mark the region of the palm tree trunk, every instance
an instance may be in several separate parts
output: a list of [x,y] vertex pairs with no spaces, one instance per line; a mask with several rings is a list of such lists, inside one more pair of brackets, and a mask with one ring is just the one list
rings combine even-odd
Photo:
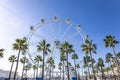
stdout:
[[78,80],[80,80],[80,74],[78,70],[78,74],[77,77],[78,75]]
[[64,67],[65,63],[64,65],[64,59],[63,62],[63,80],[64,80]]
[[38,77],[38,67],[37,65],[36,77],[37,80]]
[[[91,61],[92,65],[93,76],[94,80],[96,80],[96,78],[94,68],[93,63],[94,65],[93,61]],[[92,55],[90,51],[90,56],[92,60]]]
[[17,71],[18,67],[20,54],[20,49],[18,52],[18,57],[16,67],[14,75],[14,79],[13,80],[17,79],[16,78]]
[[[110,60],[110,65],[113,73],[115,76],[115,73],[111,62]],[[114,79],[116,80],[116,78]]]
[[90,72],[88,63],[87,61],[87,65],[88,73],[88,80],[90,79]]
[[[108,70],[106,70],[107,72],[107,78],[109,75]],[[111,77],[110,76],[110,78],[111,78]],[[109,78],[109,80],[110,80],[110,79]]]
[[26,77],[24,78],[27,78],[27,68],[26,71]]
[[104,74],[102,66],[101,67],[102,79],[104,79]]
[[117,66],[118,77],[119,76],[120,76],[119,66],[119,62],[117,58],[117,55],[113,46],[112,48],[115,58],[116,62],[115,62]]
[[51,65],[50,67],[50,71],[49,76],[49,80],[51,80]]
[[24,70],[25,63],[23,63],[22,75],[21,78],[23,78]]
[[67,74],[68,80],[70,80],[69,72],[69,68],[68,64],[69,66],[68,59],[68,53],[66,53],[67,58],[66,62],[67,60],[67,69],[68,73]]
[[110,65],[113,73],[115,76],[115,73],[113,69],[111,61],[110,60]]
[[82,70],[81,68],[82,74],[82,78],[85,70],[85,69],[82,65]]
[[33,77],[35,80],[35,69],[34,71]]
[[[61,69],[60,69],[60,79],[61,79]],[[60,67],[61,68],[61,67]]]
[[90,72],[88,62],[88,55],[86,54],[87,65],[88,71],[88,80],[90,79]]
[[75,74],[77,78],[76,66],[76,62],[75,59],[74,59],[75,70]]
[[44,79],[44,57],[45,51],[43,49],[43,60],[42,64],[43,62],[42,71],[42,80]]
[[12,62],[12,63],[9,75],[9,80],[10,80],[12,70],[14,62]]

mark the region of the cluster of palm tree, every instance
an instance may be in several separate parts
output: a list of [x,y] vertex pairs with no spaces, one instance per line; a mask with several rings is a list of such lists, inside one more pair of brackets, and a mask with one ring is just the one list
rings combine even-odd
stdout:
[[[27,70],[30,69],[30,64],[29,66],[28,60],[24,54],[26,52],[27,46],[26,42],[26,38],[22,38],[24,39],[16,39],[15,43],[13,45],[13,50],[17,50],[18,51],[18,55],[17,56],[13,55],[10,56],[8,60],[12,63],[11,66],[10,72],[9,75],[9,80],[11,78],[11,74],[14,63],[15,62],[16,62],[15,73],[14,71],[14,76],[13,80],[15,80],[16,79],[17,71],[19,64],[20,61],[23,65],[22,73],[22,77],[23,79],[23,74],[25,70],[27,74]],[[24,56],[24,57],[20,59],[20,54],[23,54]]]
[[[64,42],[60,45],[59,49],[60,57],[60,61],[58,65],[58,69],[60,70],[60,78],[63,80],[65,80],[65,68],[67,72],[67,79],[70,80],[70,69],[72,65],[74,72],[75,70],[75,74],[78,79],[81,79],[80,68],[84,67],[84,73],[87,79],[93,78],[93,80],[97,80],[96,77],[101,76],[102,79],[106,79],[106,77],[105,73],[106,71],[108,76],[110,74],[107,72],[112,70],[113,75],[115,75],[119,76],[120,70],[119,71],[120,61],[119,63],[120,57],[120,53],[118,52],[117,54],[115,51],[115,45],[119,43],[115,38],[114,36],[109,35],[105,37],[104,42],[105,47],[109,47],[112,49],[113,53],[113,54],[109,52],[106,54],[105,61],[101,58],[99,58],[97,62],[95,60],[93,56],[93,55],[98,53],[96,52],[97,48],[97,45],[93,43],[93,40],[89,40],[87,35],[85,41],[81,46],[82,50],[85,54],[85,55],[82,60],[83,60],[83,65],[78,64],[80,63],[76,63],[78,59],[78,55],[73,48],[73,45],[69,44],[68,42]],[[56,65],[55,64],[54,58],[52,56],[47,59],[46,58],[46,55],[51,54],[51,50],[50,49],[51,45],[44,40],[40,41],[38,45],[36,46],[36,50],[41,53],[40,54],[35,56],[34,61],[34,65],[31,64],[25,54],[28,47],[27,42],[26,44],[27,39],[25,38],[21,39],[16,39],[15,43],[13,45],[13,50],[17,50],[18,51],[18,55],[17,56],[13,55],[12,54],[9,58],[9,60],[12,64],[11,65],[9,76],[9,78],[10,80],[12,69],[15,61],[16,63],[16,64],[14,76],[14,80],[16,79],[17,70],[19,65],[19,62],[21,62],[23,66],[22,70],[22,74],[21,78],[23,78],[25,73],[27,76],[27,71],[31,69],[31,67],[34,71],[33,76],[33,78],[37,78],[39,74],[38,75],[39,71],[43,72],[42,73],[42,79],[44,79],[45,74],[45,70],[49,69],[49,80],[53,79],[52,78],[52,74],[51,74],[53,69],[54,69]],[[3,53],[4,49],[0,49],[0,58],[4,57],[3,56]],[[73,60],[74,64],[73,66],[70,62],[72,58]],[[72,55],[71,59],[69,58],[69,54],[73,54]],[[20,60],[20,57],[21,53],[23,57]],[[108,65],[106,68],[105,63],[108,63]],[[116,66],[117,70],[117,74],[116,71],[114,69]],[[46,65],[49,65],[49,67],[46,67]],[[97,73],[99,73],[100,71],[101,75]],[[47,61],[45,61],[46,59]],[[39,69],[40,67],[40,70]]]
[[[100,70],[102,79],[106,79],[107,75],[108,75],[108,71],[111,71],[112,69],[113,75],[111,76],[116,75],[118,76],[113,78],[116,80],[116,78],[119,78],[120,74],[119,76],[120,71],[119,69],[120,61],[119,63],[120,56],[119,58],[120,53],[118,52],[117,54],[115,51],[115,45],[119,43],[116,39],[115,41],[115,36],[114,36],[109,35],[105,37],[104,42],[105,47],[111,47],[112,51],[113,49],[113,54],[109,53],[107,53],[105,59],[106,59],[104,63],[104,60],[101,58],[100,57],[96,63],[95,65],[95,60],[94,60],[92,55],[94,55],[91,53],[95,53],[96,55],[96,48],[97,50],[96,44],[91,43],[93,42],[92,40],[88,40],[88,36],[86,36],[86,38],[85,43],[80,47],[82,47],[82,51],[85,52],[85,56],[86,55],[83,60],[84,62],[84,67],[87,68],[89,69],[85,71],[85,74],[88,74],[89,78],[91,77],[89,68],[92,67],[92,74],[93,74],[92,76],[94,80],[96,80],[97,74]],[[105,62],[108,63],[108,67],[105,67]],[[115,75],[115,69],[114,71],[115,66],[117,69],[116,73],[117,72]],[[107,74],[105,78],[105,73],[103,72],[107,72]]]

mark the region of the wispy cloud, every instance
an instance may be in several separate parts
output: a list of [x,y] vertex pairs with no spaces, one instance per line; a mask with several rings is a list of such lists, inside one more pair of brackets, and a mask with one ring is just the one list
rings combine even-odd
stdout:
[[[4,58],[2,59],[0,59],[0,70],[1,69],[8,70],[10,69],[10,65],[11,65],[9,61],[8,60],[8,56],[9,58],[11,54],[14,55],[12,54],[16,54],[16,52],[12,50],[12,45],[14,42],[16,38],[20,37],[22,33],[21,30],[23,27],[22,28],[23,22],[23,20],[21,20],[20,16],[14,13],[14,11],[12,11],[12,8],[11,10],[9,4],[6,4],[3,0],[2,4],[0,1],[0,48],[4,48],[5,50],[4,54]],[[1,64],[5,64],[3,65],[1,65]],[[18,71],[20,71],[19,69]]]

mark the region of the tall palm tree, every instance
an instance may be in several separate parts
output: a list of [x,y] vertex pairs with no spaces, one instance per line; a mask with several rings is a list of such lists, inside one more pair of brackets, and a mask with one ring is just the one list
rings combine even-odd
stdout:
[[15,55],[11,55],[8,60],[12,63],[11,66],[9,74],[9,78],[8,79],[10,80],[12,70],[13,66],[14,63],[16,59]]
[[90,64],[88,64],[92,61],[94,62],[92,63],[96,63],[94,61],[94,59],[91,59],[90,56],[89,57],[87,53],[86,56],[85,55],[84,60],[86,60],[86,64],[88,71],[88,79],[91,78],[90,73]]
[[36,64],[35,66],[34,64],[32,67],[34,71],[33,78],[35,78],[35,72],[37,68]]
[[96,77],[97,76],[99,76],[99,73],[100,69],[98,64],[96,64],[94,68],[95,68]]
[[77,78],[76,66],[76,59],[78,59],[78,55],[74,53],[72,56],[72,58],[74,61],[75,70],[76,76]]
[[[55,64],[51,66],[52,72],[55,68]],[[52,79],[54,77],[54,73],[52,73]]]
[[28,62],[26,66],[25,64],[24,70],[26,71],[26,79],[27,77],[27,71],[31,69],[32,65],[32,64]]
[[44,64],[45,57],[45,53],[46,54],[49,52],[51,52],[50,48],[50,44],[48,42],[47,44],[45,40],[43,40],[40,42],[39,43],[37,46],[37,50],[38,52],[42,51],[43,55],[41,56],[43,57],[42,60],[43,58],[42,66],[43,64],[42,69],[42,79],[44,79],[44,66],[45,62]]
[[21,58],[20,61],[23,65],[22,71],[22,75],[21,78],[23,78],[24,71],[25,63],[29,62],[27,61],[29,60],[25,57],[27,56],[25,56]]
[[66,55],[67,70],[68,71],[67,74],[68,80],[70,80],[69,69],[68,58],[68,54],[72,53],[73,51],[74,53],[73,46],[68,43],[69,42],[64,42],[61,46],[61,48]]
[[[86,53],[87,55],[89,53],[92,60],[92,52],[93,53],[97,54],[96,53],[96,50],[97,48],[95,43],[94,45],[92,40],[90,41],[88,40],[88,36],[86,36],[86,39],[84,44],[82,44],[81,48],[82,46],[82,51]],[[94,69],[94,65],[93,61],[91,61],[92,66],[93,76],[94,80],[96,80],[95,72]]]
[[[107,77],[108,75],[109,77],[109,72],[108,71],[112,70],[111,69],[110,67],[107,67],[103,69],[107,72]],[[110,80],[110,79],[109,78],[109,80]]]
[[21,52],[26,51],[27,47],[26,40],[25,38],[21,39],[16,39],[16,41],[13,45],[13,50],[18,50],[17,62],[14,75],[14,80],[16,79],[16,75],[18,67],[20,54]]
[[109,66],[110,63],[110,66],[114,75],[115,75],[115,72],[114,72],[111,60],[113,56],[111,53],[107,53],[106,56],[106,64],[107,62]]
[[62,69],[63,73],[62,71],[63,75],[63,79],[61,80],[64,80],[64,69],[66,57],[65,58],[63,50],[64,49],[60,48],[60,52],[61,52],[60,56],[60,60],[62,63]]
[[[85,72],[89,73],[90,76],[89,65],[88,65],[88,59],[87,59],[87,56],[83,57],[83,67],[84,67],[84,69],[87,69],[88,66],[88,72],[87,72],[87,70]],[[86,80],[87,80],[87,74],[85,74],[86,75]]]
[[62,66],[62,62],[59,62],[58,67],[58,68],[60,71],[60,80],[61,78],[61,74]]
[[[115,36],[109,35],[105,37],[104,42],[105,47],[111,47],[113,51],[115,57],[116,63],[118,69],[119,71],[119,63],[117,55],[115,51],[115,45],[119,43],[116,39],[115,41]],[[119,73],[119,72],[118,71],[118,73]]]
[[78,75],[77,73],[78,80],[80,80],[80,72],[79,74],[80,65],[78,64],[76,64],[76,68],[78,72]]
[[0,49],[0,58],[4,57],[3,56],[3,53],[4,49]]
[[37,68],[36,75],[36,79],[38,76],[38,69],[40,64],[38,64],[42,61],[42,57],[40,55],[36,55],[34,59],[35,63],[37,63]]
[[100,66],[100,68],[102,75],[102,79],[105,79],[104,74],[103,68],[104,66],[104,62],[102,58],[99,58],[97,64],[99,68]]
[[85,76],[85,80],[88,80],[87,77],[88,72],[86,71],[84,71]]
[[119,53],[118,51],[117,56],[120,60],[120,52]]
[[50,57],[47,61],[47,62],[50,66],[50,71],[49,76],[49,80],[51,80],[51,69],[53,65],[54,67],[54,61],[52,57]]

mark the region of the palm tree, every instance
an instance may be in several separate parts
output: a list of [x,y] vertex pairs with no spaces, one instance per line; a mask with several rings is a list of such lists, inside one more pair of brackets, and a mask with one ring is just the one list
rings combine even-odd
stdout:
[[[86,36],[86,39],[84,44],[82,44],[81,48],[82,46],[82,51],[86,53],[87,55],[89,53],[92,60],[92,53],[95,53],[96,55],[96,48],[97,50],[96,44],[91,43],[94,42],[92,40],[90,41],[88,40],[88,36]],[[94,80],[96,80],[96,78],[94,69],[94,65],[93,61],[91,61],[93,73],[93,76]]]
[[24,39],[16,39],[16,41],[13,45],[13,50],[18,50],[17,62],[14,75],[14,80],[16,79],[16,75],[18,67],[19,61],[20,53],[26,51],[27,48],[26,39],[22,38]]
[[[119,71],[119,62],[117,58],[118,58],[116,53],[115,50],[115,45],[119,43],[116,39],[115,41],[115,36],[109,35],[105,37],[107,38],[104,39],[104,43],[105,47],[111,47],[113,51],[115,58],[116,64]],[[118,73],[119,73],[119,72],[118,71]]]
[[0,58],[4,57],[3,56],[3,53],[4,49],[0,49]]
[[87,77],[88,72],[86,71],[84,71],[85,77],[86,80],[88,80]]
[[99,68],[100,66],[100,68],[102,75],[102,79],[105,79],[104,74],[103,68],[104,66],[104,62],[102,58],[99,58],[97,64]]
[[50,44],[48,42],[47,44],[45,40],[43,40],[40,42],[39,43],[37,46],[37,50],[38,52],[42,51],[43,53],[43,54],[42,58],[43,56],[42,60],[43,58],[42,66],[43,64],[42,69],[42,79],[44,79],[44,66],[45,54],[48,54],[46,53],[51,52],[50,48]]
[[78,64],[76,64],[76,66],[78,73],[77,78],[78,76],[78,80],[80,80],[80,72],[79,74],[80,65]]
[[113,56],[111,53],[107,53],[106,56],[106,63],[110,64],[113,74],[115,75],[115,72],[114,72],[112,64],[111,59]]
[[15,55],[11,55],[8,60],[11,62],[12,62],[9,74],[9,80],[10,80],[12,70],[13,66],[14,63],[16,59]]
[[42,72],[42,66],[44,65],[40,64],[39,69],[40,67],[40,72]]
[[99,73],[100,69],[97,63],[94,68],[95,68],[96,77],[97,76],[99,76]]
[[77,78],[76,66],[76,59],[78,59],[78,55],[74,53],[72,56],[72,58],[74,61],[75,70],[76,76]]
[[58,67],[58,68],[60,71],[60,80],[61,78],[61,74],[62,66],[62,62],[59,62]]
[[33,79],[34,77],[35,79],[35,72],[37,68],[36,64],[35,66],[34,64],[32,67],[34,71]]
[[88,78],[91,79],[90,72],[90,66],[89,62],[93,61],[93,63],[95,63],[94,59],[91,59],[89,55],[88,57],[87,53],[85,57],[84,57],[86,60],[86,65],[88,68]]
[[[90,74],[90,72],[89,71],[89,67],[87,57],[83,57],[83,66],[86,70],[86,67],[88,67],[88,71],[89,72],[87,72],[87,69],[85,72],[86,72],[88,73]],[[86,80],[87,80],[87,76],[86,76]],[[86,75],[87,75],[86,73],[85,76]]]
[[[55,65],[52,65],[51,68],[53,71],[55,69]],[[53,74],[52,72],[52,79],[54,75]]]
[[63,62],[67,59],[66,58],[64,55],[63,50],[64,49],[60,48],[60,52],[61,52],[60,56],[60,60],[62,63],[63,76],[63,79],[61,80],[64,80],[64,70],[65,62]]
[[35,63],[37,63],[37,68],[36,75],[36,79],[38,76],[38,69],[40,61],[42,61],[42,57],[40,55],[36,55],[34,59]]
[[23,78],[24,70],[25,64],[26,62],[27,64],[28,60],[25,55],[24,57],[20,59],[20,61],[23,65],[22,74],[21,78]]
[[119,53],[118,51],[117,56],[120,60],[120,52]]
[[107,72],[107,77],[108,75],[109,77],[109,72],[108,71],[112,70],[109,68],[111,67],[107,67],[103,69]]
[[28,62],[26,66],[25,64],[24,70],[26,71],[26,78],[27,76],[27,71],[30,70],[31,66],[32,66],[31,63]]
[[72,53],[73,51],[74,53],[73,46],[68,43],[69,42],[64,42],[61,46],[61,48],[66,55],[67,70],[68,71],[67,74],[68,80],[70,80],[69,71],[69,67],[68,64],[69,66],[68,61],[68,54]]
[[50,57],[47,61],[47,62],[50,66],[50,71],[49,76],[49,80],[51,80],[51,69],[54,65],[54,61],[52,57]]

